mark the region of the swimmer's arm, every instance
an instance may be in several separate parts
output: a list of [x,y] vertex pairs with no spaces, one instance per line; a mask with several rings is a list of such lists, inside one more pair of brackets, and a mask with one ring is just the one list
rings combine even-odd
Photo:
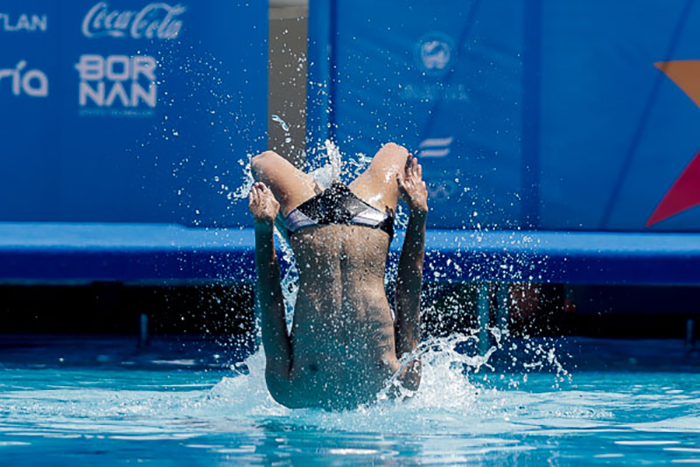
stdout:
[[290,339],[286,328],[284,298],[282,292],[280,277],[280,270],[275,251],[274,240],[274,226],[270,223],[255,222],[256,247],[255,252],[257,279],[256,301],[260,311],[263,344],[266,355],[266,379],[270,392],[277,401],[284,404],[288,399],[290,384],[289,378],[292,361],[292,353]]
[[[399,261],[396,289],[396,316],[395,323],[396,357],[401,359],[416,349],[420,341],[420,301],[425,243],[426,220],[428,211],[427,199],[428,195],[426,184],[422,179],[422,168],[417,159],[409,156],[406,163],[405,171],[397,173],[397,181],[401,198],[409,207],[410,217]],[[399,376],[403,386],[409,389],[417,390],[420,383],[421,371],[420,358],[413,358]]]
[[[399,261],[396,286],[395,303],[396,312],[395,321],[396,355],[398,359],[415,350],[420,341],[420,301],[422,282],[425,242],[425,235],[427,211],[417,210],[411,213]],[[405,387],[415,390],[420,385],[421,362],[417,359],[407,366],[407,369],[401,377]]]

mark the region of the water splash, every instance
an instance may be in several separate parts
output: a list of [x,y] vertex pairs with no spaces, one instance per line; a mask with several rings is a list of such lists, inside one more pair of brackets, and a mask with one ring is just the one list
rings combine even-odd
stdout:
[[282,234],[281,227],[276,225],[275,228],[275,236],[279,239],[277,243],[282,251],[280,259],[286,266],[284,274],[281,280],[281,284],[285,305],[285,319],[289,333],[291,331],[293,320],[293,312],[297,297],[298,291],[298,282],[299,276],[297,264],[290,244],[286,236]]
[[248,154],[247,160],[239,160],[239,164],[242,169],[241,183],[235,190],[227,192],[227,199],[231,201],[239,201],[247,198],[249,195],[255,180],[252,173],[251,160],[253,155]]
[[339,181],[342,173],[343,173],[343,163],[341,154],[339,148],[334,143],[327,139],[324,144],[325,156],[320,158],[321,162],[321,166],[311,170],[309,173],[322,187],[328,187],[334,182]]
[[277,123],[278,123],[284,132],[288,132],[290,131],[290,127],[289,126],[282,118],[275,114],[273,114],[270,119]]
[[[498,360],[515,358],[515,353],[501,341],[494,345],[483,355],[465,351],[465,347],[478,347],[479,340],[477,330],[465,334],[456,333],[446,337],[433,337],[426,340],[412,353],[401,360],[402,367],[415,357],[420,357],[422,364],[421,384],[417,392],[404,389],[395,377],[389,380],[374,404],[363,406],[352,412],[331,413],[316,409],[290,410],[276,403],[267,390],[265,379],[265,355],[262,349],[245,361],[249,373],[223,379],[208,393],[208,400],[226,407],[226,410],[243,418],[275,415],[284,417],[286,421],[306,426],[312,425],[326,429],[340,429],[350,431],[373,431],[406,432],[405,419],[418,416],[425,423],[412,427],[419,431],[427,429],[428,425],[440,424],[454,417],[492,416],[507,407],[507,412],[514,408],[508,398],[524,384],[528,384],[527,373],[533,371],[541,382],[548,377],[550,390],[559,390],[558,375],[560,363],[554,359],[540,362],[535,358],[520,357],[520,368],[508,374],[498,370]],[[549,348],[543,343],[538,343],[548,356],[555,353],[555,345]],[[554,378],[545,375],[555,373]]]

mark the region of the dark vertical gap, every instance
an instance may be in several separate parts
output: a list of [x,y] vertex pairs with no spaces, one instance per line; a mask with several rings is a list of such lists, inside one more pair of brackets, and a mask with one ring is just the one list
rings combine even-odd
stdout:
[[337,55],[337,40],[338,32],[337,28],[338,24],[337,17],[338,13],[337,0],[330,0],[330,5],[329,18],[330,26],[328,62],[329,69],[328,92],[328,138],[337,145],[337,130],[335,110],[336,100],[337,64],[336,53]]
[[330,115],[334,113],[330,105],[334,86],[333,77],[335,61],[332,57],[335,52],[334,47],[334,35],[336,8],[335,0],[319,0],[310,2],[308,11],[307,48],[307,80],[311,84],[307,86],[307,123],[306,130],[307,142],[306,146],[307,154],[312,154],[316,147],[326,139],[331,137],[329,123],[335,119]]

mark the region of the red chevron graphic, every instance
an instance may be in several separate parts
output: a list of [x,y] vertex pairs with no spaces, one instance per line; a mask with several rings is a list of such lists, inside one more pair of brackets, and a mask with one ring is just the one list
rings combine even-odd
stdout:
[[700,151],[685,169],[666,194],[646,223],[647,227],[664,220],[677,214],[700,204]]
[[[700,151],[684,170],[665,195],[645,224],[648,227],[700,204]],[[674,60],[676,61],[658,62],[653,64],[670,79],[690,98],[700,107],[700,60]]]

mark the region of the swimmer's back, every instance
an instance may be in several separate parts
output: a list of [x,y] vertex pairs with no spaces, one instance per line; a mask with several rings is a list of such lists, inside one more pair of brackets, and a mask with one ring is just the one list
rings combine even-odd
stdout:
[[385,265],[390,239],[385,232],[367,227],[346,225],[330,225],[302,229],[291,237],[300,277],[291,339],[294,352],[291,380],[299,397],[310,398],[307,405],[319,405],[337,409],[337,404],[351,406],[370,401],[397,367],[392,316],[384,287]]

